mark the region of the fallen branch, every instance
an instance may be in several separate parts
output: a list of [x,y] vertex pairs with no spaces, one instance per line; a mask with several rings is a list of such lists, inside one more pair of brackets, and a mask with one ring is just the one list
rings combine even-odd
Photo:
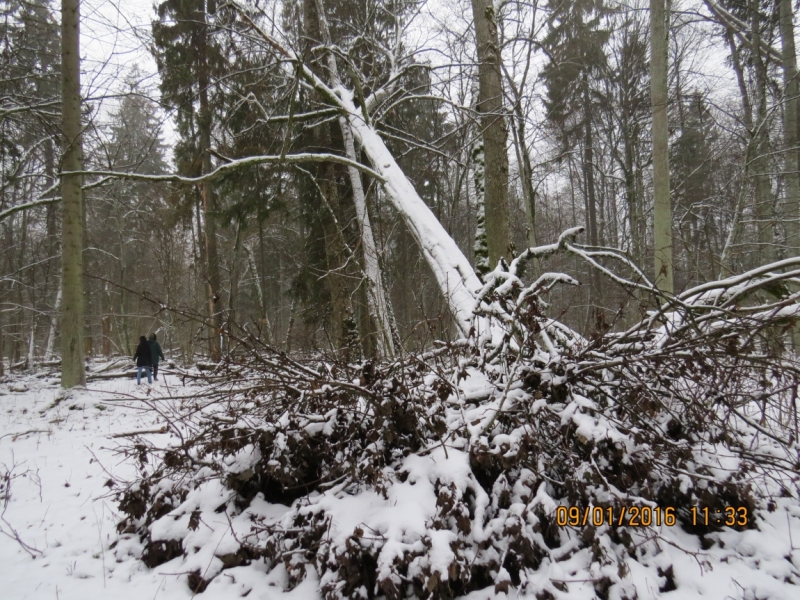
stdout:
[[169,432],[169,428],[166,424],[160,428],[144,430],[140,430],[129,432],[125,432],[113,434],[108,436],[110,438],[133,437],[140,435],[151,434],[161,434]]
[[0,436],[0,440],[6,437],[12,437],[12,442],[15,441],[21,437],[32,434],[37,433],[50,433],[50,430],[33,429],[27,431],[15,433],[10,433]]
[[0,533],[14,540],[34,559],[38,556],[43,555],[42,551],[28,544],[22,540],[19,534],[8,521],[5,516],[11,497],[11,481],[18,476],[12,475],[13,470],[18,465],[14,464],[10,469],[4,465],[5,471],[2,475],[2,480],[4,489],[3,502],[3,508],[0,514],[0,521],[2,521],[2,525],[0,525]]

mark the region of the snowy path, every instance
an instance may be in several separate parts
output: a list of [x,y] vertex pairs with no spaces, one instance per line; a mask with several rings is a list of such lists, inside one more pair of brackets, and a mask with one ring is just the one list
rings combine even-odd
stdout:
[[[186,583],[186,572],[196,567],[179,558],[150,571],[133,556],[142,549],[136,539],[118,539],[116,502],[109,496],[109,472],[121,479],[134,476],[134,465],[119,461],[112,449],[125,439],[109,437],[122,432],[159,429],[164,423],[145,410],[135,397],[192,391],[173,376],[150,388],[136,385],[134,380],[108,380],[89,384],[89,388],[49,409],[61,390],[56,375],[18,379],[0,386],[0,474],[10,470],[10,499],[0,524],[6,534],[15,530],[36,558],[27,553],[16,540],[0,535],[0,599],[96,599],[174,600],[193,597]],[[632,582],[639,598],[704,598],[800,599],[799,587],[787,583],[800,572],[800,506],[782,500],[757,529],[744,532],[725,531],[716,536],[723,543],[703,552],[698,539],[674,528],[665,534],[662,553],[629,561]],[[200,598],[318,599],[313,575],[291,593],[282,592],[285,573],[279,568],[267,574],[262,563],[227,570],[213,581]],[[580,583],[588,569],[576,558],[541,568],[530,580],[526,590],[510,590],[510,598],[534,598],[537,577],[569,582],[568,591],[558,597],[573,599],[594,597],[591,585]],[[204,543],[211,558],[229,529],[223,514],[217,522],[205,523]],[[664,580],[658,573],[659,566],[672,563],[677,590],[658,592]],[[473,600],[495,596],[490,590],[468,596]],[[0,509],[6,491],[7,479],[0,490]],[[697,554],[686,554],[669,544],[676,544]],[[570,572],[570,563],[575,563],[576,573]]]
[[[181,387],[180,381],[172,376],[150,388],[143,383],[138,389],[134,380],[112,380],[90,383],[86,390],[48,410],[61,390],[57,376],[39,378],[29,377],[0,387],[0,472],[11,471],[11,499],[0,524],[7,533],[12,526],[24,543],[42,553],[33,559],[17,542],[4,535],[0,537],[0,599],[82,599],[152,599],[169,600],[193,597],[185,581],[170,562],[150,571],[131,554],[140,550],[137,540],[118,540],[116,525],[119,519],[114,499],[109,497],[108,476],[104,468],[122,480],[135,474],[133,466],[123,462],[111,450],[125,439],[109,437],[114,434],[157,429],[164,423],[137,407],[136,396],[143,397],[149,388],[152,396]],[[233,584],[232,577],[220,578],[211,597],[218,598],[238,598],[252,586],[260,589],[249,598],[273,598],[282,590],[277,572],[270,577],[251,568]],[[316,598],[313,587],[304,586],[289,597]],[[227,531],[227,520],[210,526]]]

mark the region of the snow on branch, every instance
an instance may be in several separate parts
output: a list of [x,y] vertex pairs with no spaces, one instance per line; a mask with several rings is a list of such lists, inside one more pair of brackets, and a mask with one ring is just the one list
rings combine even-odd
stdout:
[[[438,283],[440,289],[448,304],[461,334],[466,336],[473,325],[481,326],[481,319],[475,320],[473,312],[476,294],[482,285],[471,265],[460,249],[416,191],[395,160],[366,114],[390,94],[400,75],[398,59],[394,61],[387,83],[367,97],[361,109],[354,104],[355,92],[340,85],[330,87],[296,54],[262,29],[240,10],[242,16],[263,40],[294,66],[302,78],[326,100],[338,109],[347,121],[357,141],[368,158],[384,187],[387,196],[403,219],[421,250]],[[328,66],[335,73],[335,63]]]
[[[646,318],[636,325],[637,340],[610,331],[589,342],[547,314],[539,294],[556,284],[578,284],[569,274],[544,273],[527,287],[522,280],[523,259],[491,271],[476,298],[478,317],[504,331],[499,346],[477,335],[393,361],[356,364],[310,357],[297,360],[274,349],[247,330],[231,330],[239,353],[208,378],[202,409],[181,402],[169,416],[170,443],[161,448],[137,436],[119,451],[140,465],[138,479],[119,491],[120,530],[141,536],[143,563],[152,568],[174,559],[187,572],[200,563],[197,523],[210,522],[224,509],[231,533],[213,566],[188,581],[204,588],[227,569],[259,560],[259,568],[279,569],[289,591],[306,582],[330,600],[376,597],[445,600],[481,591],[543,590],[550,599],[564,594],[562,573],[569,572],[590,597],[636,598],[635,583],[657,563],[657,577],[669,581],[688,548],[715,546],[731,557],[734,539],[750,539],[777,509],[796,509],[798,444],[797,394],[800,370],[792,348],[774,348],[781,335],[769,327],[796,323],[800,309],[796,294],[782,292],[774,302],[717,306],[698,293],[677,302],[653,324]],[[590,265],[610,271],[600,260],[626,261],[609,249],[577,247],[575,229],[565,232],[557,243],[525,250],[527,258],[574,251]],[[719,514],[728,506],[747,513],[748,519],[723,528],[719,521],[698,523],[697,509]],[[765,275],[759,271],[719,282],[719,289],[753,289]],[[781,582],[789,571],[782,569],[774,577]],[[794,270],[779,274],[788,282]]]
[[61,201],[61,196],[56,197],[42,198],[29,202],[10,207],[0,212],[0,222],[10,217],[19,212],[32,209],[38,207],[57,203]]
[[283,155],[266,155],[254,156],[238,159],[228,159],[231,161],[217,167],[208,173],[197,177],[188,177],[175,174],[153,175],[125,172],[97,170],[68,172],[63,172],[62,175],[78,174],[86,176],[103,176],[109,178],[114,178],[150,182],[168,182],[184,184],[199,184],[207,182],[241,169],[262,164],[298,164],[310,162],[331,162],[354,168],[371,176],[380,181],[384,180],[380,174],[360,163],[338,155],[329,153],[298,153]]

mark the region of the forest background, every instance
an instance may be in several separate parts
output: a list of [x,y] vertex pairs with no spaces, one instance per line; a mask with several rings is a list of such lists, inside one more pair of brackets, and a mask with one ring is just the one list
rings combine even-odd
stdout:
[[[219,1],[166,0],[149,13],[134,7],[144,26],[128,19],[126,6],[84,4],[82,61],[84,350],[87,355],[131,355],[139,334],[155,331],[171,357],[189,363],[201,355],[217,358],[227,349],[225,330],[237,324],[258,332],[271,347],[289,352],[332,352],[348,360],[422,348],[459,333],[441,284],[403,216],[394,208],[358,142],[353,144],[329,103],[298,72],[304,62],[352,90],[355,108],[365,107],[369,94],[396,77],[392,94],[365,116],[425,203],[480,275],[527,247],[554,241],[564,229],[585,226],[585,244],[622,249],[656,281],[649,4],[582,0],[575,2],[256,2],[239,9]],[[798,217],[797,76],[791,1],[677,1],[668,4],[667,86],[672,290],[676,292],[796,254]],[[57,359],[62,305],[60,174],[63,148],[59,7],[46,0],[2,0],[0,83],[0,236],[0,368],[24,368]],[[577,256],[555,255],[541,269],[571,273],[583,286],[553,289],[547,298],[552,315],[589,337],[637,321],[650,306],[649,299],[596,274]],[[300,59],[292,64],[257,30],[279,40]],[[332,55],[339,74],[325,64]],[[142,45],[129,53],[132,38]],[[146,47],[156,63],[141,55]]]

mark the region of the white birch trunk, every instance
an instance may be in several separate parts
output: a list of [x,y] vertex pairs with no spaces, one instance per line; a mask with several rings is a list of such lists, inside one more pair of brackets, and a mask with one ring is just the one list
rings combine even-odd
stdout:
[[[488,333],[494,337],[502,332],[493,330],[489,332],[483,319],[474,319],[478,291],[482,285],[473,268],[458,246],[414,189],[375,129],[364,118],[371,105],[375,105],[390,93],[387,87],[373,93],[366,101],[363,112],[353,102],[353,92],[338,84],[332,89],[296,55],[260,28],[244,14],[240,13],[258,33],[267,42],[298,67],[303,77],[329,101],[342,110],[355,138],[366,153],[376,172],[383,180],[384,191],[406,224],[428,263],[445,298],[461,335],[468,336],[474,321],[478,335]],[[323,10],[318,10],[323,36],[330,42]],[[329,63],[332,74],[337,80],[335,59],[330,55]],[[393,72],[389,78],[394,82],[397,74]],[[317,0],[317,7],[322,9],[322,2]]]
[[385,179],[384,188],[395,209],[399,212],[421,250],[436,279],[453,315],[460,333],[465,336],[469,334],[473,319],[473,312],[476,305],[476,294],[483,287],[470,263],[430,209],[419,196],[376,131],[366,123],[360,111],[355,105],[350,91],[340,87],[336,91],[342,106],[348,113],[347,118],[354,135],[363,148],[374,168]]
[[[348,171],[352,187],[357,219],[359,226],[364,257],[364,268],[367,281],[367,298],[369,314],[376,328],[377,350],[380,357],[392,358],[395,354],[387,296],[383,285],[378,258],[378,253],[372,230],[360,173],[355,167],[349,166]],[[351,161],[356,161],[356,155],[353,134],[350,125],[344,117],[340,117],[339,121],[343,136],[346,154]]]
[[252,244],[246,244],[248,260],[250,270],[253,274],[259,307],[262,318],[266,318],[266,310],[264,296],[257,268]]
[[30,332],[27,353],[26,366],[29,370],[33,367],[35,359],[35,336],[37,320],[33,318]]
[[45,361],[53,360],[58,316],[60,314],[62,297],[62,287],[60,281],[59,284],[53,312],[53,314],[50,319],[50,324],[46,346],[45,357]]
[[267,314],[266,305],[261,282],[257,267],[253,248],[253,244],[246,244],[247,253],[249,268],[253,275],[254,285],[256,289],[261,317],[263,318],[268,342],[271,342],[272,334],[272,327]]

